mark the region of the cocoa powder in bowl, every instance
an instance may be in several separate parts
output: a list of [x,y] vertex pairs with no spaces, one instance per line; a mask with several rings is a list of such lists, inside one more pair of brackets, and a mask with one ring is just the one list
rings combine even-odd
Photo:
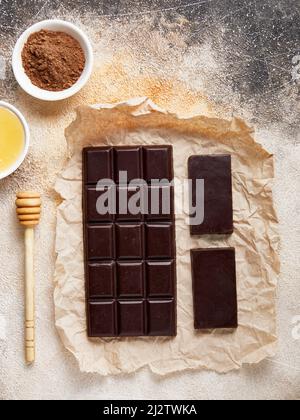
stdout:
[[34,85],[42,89],[50,91],[62,91],[67,89],[74,85],[80,77],[84,69],[86,60],[84,52],[79,42],[71,36],[63,32],[46,30],[42,30],[32,34],[28,39],[22,51],[22,59],[24,70]]

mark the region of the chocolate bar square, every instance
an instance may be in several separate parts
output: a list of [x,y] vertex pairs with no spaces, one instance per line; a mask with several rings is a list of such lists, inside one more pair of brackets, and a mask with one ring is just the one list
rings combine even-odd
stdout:
[[195,329],[232,329],[237,328],[238,324],[237,291],[236,286],[236,273],[235,250],[232,248],[225,248],[215,249],[210,249],[191,250],[194,304]]
[[[141,157],[141,149],[138,147],[125,147],[121,148],[115,148],[115,178],[117,183],[125,184],[126,185],[133,180],[140,180],[142,176],[141,167],[142,158]],[[126,172],[127,179],[125,183],[121,182],[120,177],[120,172]]]
[[116,335],[115,321],[115,317],[116,303],[110,300],[104,300],[102,301],[88,302],[88,310],[89,316],[88,320],[89,328],[89,337],[97,337],[101,336],[106,337],[112,337]]
[[115,266],[114,262],[104,262],[102,263],[89,263],[87,277],[88,275],[88,290],[89,298],[113,298],[114,294],[115,282]]
[[116,235],[117,257],[119,259],[143,259],[143,224],[116,224]]
[[156,221],[167,220],[165,221],[171,220],[174,216],[174,189],[169,185],[159,185],[155,186],[150,186],[148,190],[148,207],[149,211],[146,217],[147,221]]
[[89,253],[89,260],[95,259],[101,260],[110,260],[114,259],[115,255],[114,242],[114,224],[105,224],[101,225],[97,224],[98,225],[87,225],[87,238]]
[[120,298],[139,297],[141,298],[144,297],[144,266],[143,262],[119,262],[117,265],[118,289],[118,295]]
[[119,301],[118,305],[119,323],[118,321],[119,329],[119,335],[127,337],[134,336],[142,336],[145,334],[144,323],[144,301],[137,301],[133,300],[131,301]]
[[146,224],[146,228],[147,248],[146,250],[148,259],[174,259],[174,229],[172,224]]
[[[148,305],[148,320],[149,336],[164,336],[170,334],[170,324],[174,329],[175,321],[173,317],[174,313],[174,300],[165,300],[159,301],[153,300],[149,300]],[[173,330],[173,335],[175,332]]]
[[166,262],[147,262],[146,267],[146,274],[148,291],[149,297],[153,298],[162,297],[170,297],[174,296],[174,284],[173,280],[175,272],[175,265],[174,261],[168,261]]
[[[109,211],[108,204],[105,200],[105,206],[103,206],[103,212],[99,213],[97,203],[103,196],[103,199],[106,198],[107,194],[111,194],[113,200],[113,189],[109,188],[108,190],[102,191],[97,191],[97,188],[93,187],[88,187],[85,191],[85,198],[86,196],[85,204],[86,208],[85,210],[87,219],[90,222],[113,222],[115,217],[114,213],[111,211]],[[104,193],[106,196],[104,197]]]
[[[202,156],[198,156],[192,156],[189,160],[188,166],[189,178],[192,182],[192,189],[191,194],[193,207],[198,207],[197,211],[200,213],[200,206],[204,206],[204,218],[203,223],[192,221],[194,214],[191,218],[191,235],[222,234],[233,234],[233,209],[232,186],[231,159],[231,155],[220,155]],[[197,188],[197,180],[204,180],[204,204],[202,201],[200,192]]]
[[113,163],[112,165],[113,149],[110,147],[106,147],[102,148],[86,148],[85,151],[83,160],[84,170],[84,182],[87,184],[97,184],[99,180],[108,179],[112,179],[113,173]]
[[[116,217],[117,221],[123,222],[132,221],[143,221],[143,215],[141,209],[141,196],[143,200],[144,190],[137,186],[135,187],[121,186],[117,188],[117,213]],[[133,199],[134,203],[131,205]]]
[[174,177],[172,159],[173,161],[172,151],[172,147],[168,146],[152,146],[144,148],[144,179],[149,183],[156,184],[158,180],[163,181],[163,180],[172,181]]

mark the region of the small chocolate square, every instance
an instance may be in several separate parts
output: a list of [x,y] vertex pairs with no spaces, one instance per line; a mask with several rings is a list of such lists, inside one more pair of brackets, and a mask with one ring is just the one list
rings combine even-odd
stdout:
[[90,184],[97,184],[100,180],[113,178],[112,161],[112,153],[113,149],[110,147],[105,148],[85,148],[83,153],[84,161],[84,165],[85,183]]
[[171,223],[165,224],[146,224],[146,244],[147,248],[146,252],[149,259],[164,259],[168,258],[170,259],[174,258],[174,228]]
[[88,187],[86,190],[86,217],[89,222],[113,222],[115,217],[116,209],[116,199],[113,186],[105,191],[99,191],[94,187]]
[[107,301],[91,302],[88,304],[89,318],[89,337],[111,337],[115,336],[116,332],[115,325],[115,302],[113,301],[105,300]]
[[121,259],[143,259],[143,224],[116,224],[116,235],[117,253],[117,257]]
[[119,262],[117,265],[117,271],[118,295],[120,298],[137,297],[143,297],[144,293],[144,266],[143,262],[123,262],[125,263]]
[[172,146],[150,146],[144,148],[144,170],[145,180],[149,183],[154,180],[157,182],[157,180],[161,181],[163,180],[172,181],[174,176],[173,172],[172,155]]
[[146,272],[147,284],[148,296],[152,298],[163,297],[170,297],[174,296],[174,287],[175,265],[175,261],[167,261],[165,262],[148,262],[146,265]]
[[[126,185],[133,180],[140,180],[142,176],[141,169],[141,151],[139,147],[121,147],[119,148],[115,148],[115,176],[116,182]],[[126,180],[120,179],[120,172],[126,172]]]
[[117,188],[117,215],[116,217],[117,221],[143,221],[143,215],[141,210],[143,209],[141,199],[143,199],[145,193],[143,188],[139,187],[131,187],[121,186]]
[[115,282],[115,266],[114,262],[108,262],[106,263],[92,263],[88,264],[88,284],[89,298],[114,298]]
[[145,335],[144,326],[144,301],[119,301],[118,304],[119,333],[120,336],[130,337],[131,336],[141,336]]
[[87,230],[87,239],[88,243],[89,259],[108,259],[106,260],[114,259],[114,224],[108,224],[106,225],[88,225]]
[[168,220],[172,220],[174,217],[174,189],[169,185],[162,186],[150,186],[148,192],[149,190],[148,197],[148,213],[147,217],[146,217],[148,221]]
[[176,335],[175,322],[175,305],[173,300],[166,300],[162,301],[150,300],[148,303],[148,332],[150,336],[171,336]]

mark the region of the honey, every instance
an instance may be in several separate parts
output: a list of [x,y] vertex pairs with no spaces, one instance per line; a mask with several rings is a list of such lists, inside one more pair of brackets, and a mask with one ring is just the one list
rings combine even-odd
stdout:
[[13,112],[6,108],[0,106],[0,173],[10,169],[17,161],[21,155],[24,149],[25,141],[25,134],[23,125],[18,117]]

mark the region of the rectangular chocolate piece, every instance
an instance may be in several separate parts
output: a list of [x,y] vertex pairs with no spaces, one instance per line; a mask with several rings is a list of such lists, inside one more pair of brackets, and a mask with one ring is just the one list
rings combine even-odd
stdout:
[[[192,235],[219,234],[233,234],[233,209],[232,188],[231,155],[222,155],[200,156],[191,156],[188,165],[189,179],[192,180],[192,205],[199,207],[203,201],[199,190],[196,198],[197,189],[196,184],[196,180],[204,180],[204,219],[203,223],[191,224],[190,230]],[[201,210],[198,207],[198,212]]]
[[[158,146],[134,147],[109,147],[89,148],[83,149],[83,200],[86,290],[88,337],[176,336],[176,257],[175,234],[174,190],[169,182],[173,180],[173,151],[171,146]],[[141,190],[148,205],[149,211],[129,211],[128,204]],[[114,211],[99,213],[99,200],[114,196]],[[97,190],[97,183],[104,179],[113,181],[114,185],[102,191]],[[169,206],[161,205],[161,198],[169,197]],[[159,206],[155,197],[160,199]]]
[[236,287],[236,273],[235,252],[235,248],[223,248],[213,249],[200,249],[191,251],[193,286],[194,308],[194,315],[195,329],[230,329],[237,328],[238,324],[237,292]]

